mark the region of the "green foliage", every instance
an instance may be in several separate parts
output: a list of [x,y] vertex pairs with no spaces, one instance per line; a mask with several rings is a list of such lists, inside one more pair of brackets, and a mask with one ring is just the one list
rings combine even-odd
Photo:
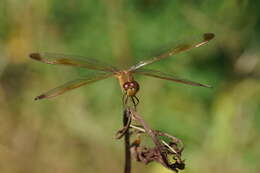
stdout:
[[[39,51],[75,54],[93,58],[116,65],[121,64],[129,65],[173,45],[182,40],[208,32],[216,33],[216,38],[206,45],[149,66],[150,68],[174,74],[191,80],[213,85],[213,89],[207,89],[187,86],[149,77],[136,76],[141,88],[138,96],[140,100],[139,111],[152,127],[174,135],[183,140],[185,147],[184,156],[188,168],[183,172],[220,172],[239,173],[246,172],[259,173],[258,161],[260,156],[259,143],[260,119],[259,48],[259,2],[246,0],[194,1],[142,0],[123,1],[117,0],[105,1],[64,1],[60,0],[48,1],[15,1],[1,0],[0,6],[0,131],[1,171],[6,173],[31,172],[122,172],[123,162],[123,144],[113,138],[116,131],[120,128],[122,119],[121,91],[117,81],[111,78],[75,90],[53,99],[34,102],[33,98],[42,92],[92,71],[43,64],[30,60],[27,54]],[[159,165],[153,164],[147,167],[135,163],[133,172],[156,172],[162,173],[167,171]]]

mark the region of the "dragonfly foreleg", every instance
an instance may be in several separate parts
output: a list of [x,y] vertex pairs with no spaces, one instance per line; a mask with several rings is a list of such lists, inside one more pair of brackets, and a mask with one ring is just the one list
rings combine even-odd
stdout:
[[135,96],[133,96],[134,100],[135,98],[137,102],[135,105],[136,107],[139,103],[139,99]]
[[125,92],[122,98],[122,100],[124,107],[127,105],[128,99],[129,98],[126,92]]

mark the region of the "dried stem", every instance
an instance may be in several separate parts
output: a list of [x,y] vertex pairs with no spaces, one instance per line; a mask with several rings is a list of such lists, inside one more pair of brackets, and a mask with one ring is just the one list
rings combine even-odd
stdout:
[[[173,171],[177,172],[185,168],[185,164],[181,157],[183,149],[183,144],[181,140],[167,133],[156,130],[151,129],[141,116],[136,110],[136,105],[132,106],[134,107],[129,106],[125,106],[123,114],[123,123],[124,127],[116,133],[116,138],[119,139],[124,136],[125,148],[125,166],[124,173],[131,173],[131,155],[137,161],[147,164],[153,161],[155,161],[161,164],[165,167]],[[146,134],[151,137],[152,140],[155,145],[154,147],[147,147],[141,143],[141,134]],[[134,136],[137,138],[130,143],[130,136]],[[168,142],[161,139],[161,137],[166,137]],[[133,125],[132,120],[139,124],[140,125]]]
[[[136,110],[129,108],[130,114],[131,115],[133,120],[135,120],[140,123],[142,127],[131,125],[129,126],[137,131],[137,134],[144,133],[145,133],[151,137],[156,147],[154,148],[150,148],[143,146],[140,145],[141,142],[140,135],[138,135],[138,139],[133,142],[131,150],[133,155],[136,159],[136,160],[144,163],[147,164],[153,161],[159,162],[160,163],[165,167],[176,172],[185,168],[185,164],[183,160],[182,161],[181,156],[183,149],[183,145],[182,141],[175,137],[170,135],[171,134],[164,133],[157,130],[152,130]],[[168,143],[163,140],[159,139],[160,135],[166,137],[172,141]],[[176,161],[171,163],[168,159],[168,157],[172,157],[172,159]],[[178,145],[180,144],[181,146]]]
[[[125,162],[124,173],[131,173],[131,160],[130,143],[130,137],[129,130],[128,127],[124,133],[124,137],[125,149]],[[128,111],[125,109],[123,113],[123,123],[124,127],[126,127],[129,121],[130,115],[129,116],[129,111]]]

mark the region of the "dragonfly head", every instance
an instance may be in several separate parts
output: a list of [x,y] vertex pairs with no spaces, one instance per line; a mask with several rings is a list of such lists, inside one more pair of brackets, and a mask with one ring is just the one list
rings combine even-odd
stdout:
[[139,84],[135,81],[130,81],[132,82],[127,82],[123,84],[123,87],[126,92],[128,96],[135,96],[136,94],[139,90]]

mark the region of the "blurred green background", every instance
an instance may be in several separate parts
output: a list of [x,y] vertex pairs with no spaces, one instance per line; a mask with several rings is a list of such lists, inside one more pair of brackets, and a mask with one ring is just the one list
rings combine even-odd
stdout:
[[[0,0],[0,7],[0,165],[1,173],[76,173],[86,173],[123,172],[124,155],[123,142],[114,139],[114,134],[121,127],[122,115],[121,92],[117,81],[113,77],[75,90],[55,98],[34,102],[33,97],[87,72],[70,67],[54,66],[36,62],[28,58],[29,53],[39,51],[81,55],[98,59],[113,64],[132,64],[158,51],[162,48],[177,44],[179,40],[187,40],[206,32],[216,33],[216,38],[206,45],[149,66],[151,68],[175,74],[182,77],[215,86],[211,89],[187,86],[149,77],[136,77],[141,86],[138,96],[140,100],[139,111],[151,127],[167,132],[183,140],[185,145],[184,156],[187,166],[185,173],[246,173],[260,173],[259,161],[260,157],[260,85],[259,81],[260,69],[259,55],[260,27],[260,3],[256,0],[227,0],[211,1],[207,0],[187,1],[151,0],[108,0],[86,1],[76,0],[72,1],[56,0]],[[166,173],[170,171],[155,163],[146,166],[133,161],[133,172]]]

